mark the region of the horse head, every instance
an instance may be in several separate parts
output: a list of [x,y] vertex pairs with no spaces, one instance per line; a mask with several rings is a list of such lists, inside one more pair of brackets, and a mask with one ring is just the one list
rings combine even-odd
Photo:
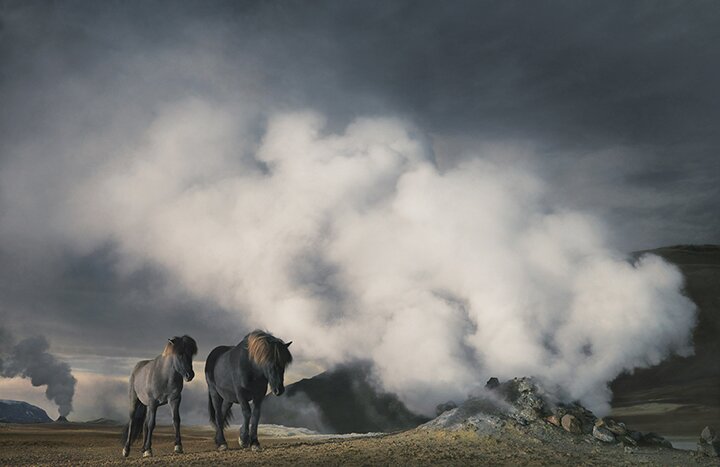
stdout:
[[183,377],[189,383],[194,377],[194,373],[192,363],[192,358],[197,352],[197,345],[194,339],[187,335],[180,337],[176,336],[168,340],[165,350],[162,355],[169,356],[172,360],[173,369]]
[[269,384],[272,392],[277,396],[281,395],[285,392],[284,383],[284,374],[287,367],[292,361],[292,356],[288,348],[291,345],[292,341],[286,343],[279,339],[267,333],[260,331],[256,331],[248,335],[248,349],[250,358],[263,373]]
[[291,362],[292,358],[288,349],[292,341],[285,343],[280,343],[279,345],[283,346],[286,353],[287,351],[287,359],[284,358],[276,360],[273,364],[266,369],[266,376],[272,392],[277,396],[279,396],[283,394],[285,390],[284,385],[284,372],[289,363],[288,358]]

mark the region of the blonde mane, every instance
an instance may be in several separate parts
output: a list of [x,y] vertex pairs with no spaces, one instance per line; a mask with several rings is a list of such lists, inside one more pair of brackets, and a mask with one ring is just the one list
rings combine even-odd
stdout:
[[162,355],[164,357],[172,355],[176,353],[174,346],[172,342],[168,341],[163,350]]
[[247,346],[250,359],[256,364],[260,366],[275,364],[286,366],[292,361],[292,357],[284,342],[268,333],[258,330],[256,330],[247,335]]

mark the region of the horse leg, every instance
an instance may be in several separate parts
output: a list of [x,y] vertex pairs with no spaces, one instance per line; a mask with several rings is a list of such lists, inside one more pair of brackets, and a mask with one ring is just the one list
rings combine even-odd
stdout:
[[215,391],[211,390],[210,395],[211,400],[215,414],[215,418],[214,422],[216,431],[215,438],[216,447],[220,450],[227,450],[227,443],[224,436],[225,410],[224,409],[225,403],[221,396]]
[[251,415],[250,438],[251,449],[254,451],[260,451],[261,449],[257,434],[259,421],[261,410],[262,403],[264,398],[264,393],[261,397],[253,399],[252,411]]
[[122,454],[124,457],[128,457],[130,453],[131,444],[133,437],[134,431],[140,428],[135,422],[136,410],[141,403],[133,390],[131,396],[131,401],[129,415],[129,422],[127,428],[127,436],[125,440],[123,449]]
[[173,423],[175,431],[175,443],[174,452],[179,454],[184,452],[183,451],[180,432],[180,419],[179,406],[181,401],[181,397],[178,393],[178,397],[169,401],[173,419]]
[[155,425],[155,421],[157,406],[158,408],[157,404],[154,400],[148,407],[146,419],[146,432],[145,443],[143,449],[143,457],[152,457],[152,450],[151,446],[152,440],[152,435]]
[[242,398],[240,402],[243,416],[243,424],[240,430],[239,445],[240,443],[241,448],[248,448],[250,445],[250,438],[249,427],[251,416],[251,408],[249,403],[250,402]]

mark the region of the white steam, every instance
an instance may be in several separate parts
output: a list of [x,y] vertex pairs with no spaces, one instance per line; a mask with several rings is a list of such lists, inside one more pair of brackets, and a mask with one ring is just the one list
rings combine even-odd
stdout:
[[600,412],[608,408],[608,382],[623,371],[659,362],[672,352],[688,353],[695,306],[680,293],[684,280],[677,269],[650,255],[632,264],[606,244],[602,228],[589,216],[548,205],[542,181],[523,169],[489,162],[485,155],[443,172],[434,165],[431,146],[403,121],[391,119],[358,119],[339,134],[326,133],[322,117],[311,113],[283,114],[272,118],[260,143],[253,142],[248,124],[232,113],[195,100],[162,112],[139,145],[117,151],[110,161],[80,180],[58,210],[55,227],[78,248],[87,249],[113,240],[128,266],[148,261],[165,269],[185,288],[237,312],[243,326],[265,328],[293,344],[295,356],[331,364],[355,358],[371,358],[386,389],[397,393],[412,408],[429,414],[437,403],[462,397],[491,376],[536,375],[563,389],[563,397],[578,399]]

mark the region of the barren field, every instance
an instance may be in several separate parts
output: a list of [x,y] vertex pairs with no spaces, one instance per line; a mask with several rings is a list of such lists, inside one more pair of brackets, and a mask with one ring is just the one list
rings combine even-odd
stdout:
[[46,425],[0,425],[0,464],[9,466],[32,465],[261,465],[512,465],[718,465],[717,461],[696,456],[690,452],[664,449],[637,449],[628,454],[619,446],[605,446],[579,436],[570,442],[559,437],[557,443],[538,440],[532,433],[509,428],[500,436],[482,438],[472,431],[445,432],[416,430],[374,437],[339,439],[316,437],[261,437],[263,452],[243,451],[233,442],[229,451],[216,453],[209,429],[198,427],[184,428],[184,454],[173,454],[173,438],[171,427],[157,427],[153,450],[156,457],[143,459],[136,444],[129,459],[122,458],[117,427],[79,425]]

